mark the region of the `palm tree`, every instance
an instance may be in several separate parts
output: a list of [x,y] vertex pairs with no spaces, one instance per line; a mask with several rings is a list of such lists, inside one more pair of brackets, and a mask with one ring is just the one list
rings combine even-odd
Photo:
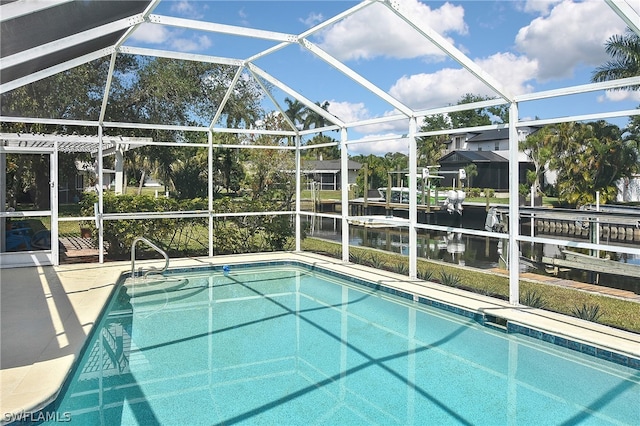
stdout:
[[[446,148],[446,143],[451,139],[450,135],[445,134],[443,135],[438,135],[421,137],[417,138],[418,161],[420,166],[431,166],[438,165],[441,158]],[[426,132],[451,128],[451,124],[443,114],[424,117],[424,123],[419,130],[422,132]]]
[[285,113],[288,117],[296,126],[303,123],[305,119],[306,113],[306,109],[305,105],[298,100],[293,100],[288,97],[284,100],[288,107]]
[[[304,124],[303,129],[319,128],[327,126],[327,121],[324,116],[309,108],[306,108],[306,112],[305,117],[303,124]],[[328,112],[329,103],[330,102],[326,101],[321,104],[320,102],[316,102],[315,104],[324,110]]]
[[[611,60],[597,68],[592,77],[592,82],[599,82],[637,76],[640,75],[640,36],[634,32],[628,27],[624,35],[615,35],[609,38],[605,44],[605,51],[611,56]],[[623,88],[629,90],[640,90],[640,85],[636,85]]]

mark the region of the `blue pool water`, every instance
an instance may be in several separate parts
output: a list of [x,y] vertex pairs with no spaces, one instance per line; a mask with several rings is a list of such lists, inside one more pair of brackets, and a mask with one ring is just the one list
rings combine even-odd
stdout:
[[459,424],[490,425],[517,424],[555,425],[566,424],[640,424],[640,371],[522,335],[509,334],[480,325],[472,319],[420,304],[298,265],[282,264],[269,267],[250,267],[176,273],[176,277],[164,282],[127,284],[117,290],[69,382],[55,405],[46,409],[81,425],[183,425],[210,424],[337,425],[368,424],[390,425]]

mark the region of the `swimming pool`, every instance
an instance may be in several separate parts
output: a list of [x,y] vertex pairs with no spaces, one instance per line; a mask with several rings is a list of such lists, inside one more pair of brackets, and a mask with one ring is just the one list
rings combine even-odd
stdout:
[[599,424],[637,424],[640,419],[640,371],[523,335],[508,333],[483,326],[474,313],[460,315],[414,301],[410,294],[383,291],[379,286],[289,261],[255,266],[176,271],[165,281],[127,282],[117,289],[74,371],[56,403],[44,411],[79,424],[343,424]]

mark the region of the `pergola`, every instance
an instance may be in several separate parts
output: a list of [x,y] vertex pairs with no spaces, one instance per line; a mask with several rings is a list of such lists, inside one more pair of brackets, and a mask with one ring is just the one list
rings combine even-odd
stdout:
[[[338,217],[342,222],[342,261],[349,262],[349,226],[350,220],[348,202],[348,147],[357,144],[402,139],[408,144],[409,170],[418,173],[416,138],[449,133],[448,129],[426,132],[419,132],[421,121],[426,116],[502,105],[509,106],[509,123],[455,130],[459,132],[505,129],[510,133],[509,172],[510,178],[509,235],[417,223],[417,199],[410,198],[408,221],[388,218],[388,226],[407,227],[409,235],[409,277],[417,277],[417,253],[416,242],[418,229],[457,232],[507,240],[509,249],[510,302],[516,304],[519,300],[519,247],[520,242],[549,243],[547,239],[519,234],[518,177],[518,128],[562,122],[616,118],[637,115],[640,110],[623,110],[574,116],[519,120],[519,105],[526,103],[624,87],[640,84],[640,76],[520,95],[511,93],[501,82],[432,28],[426,26],[406,9],[402,0],[365,0],[301,33],[287,33],[153,14],[162,0],[142,1],[119,1],[19,0],[1,5],[2,45],[0,72],[0,95],[100,58],[110,57],[110,70],[99,115],[90,119],[67,119],[18,116],[1,116],[3,123],[36,123],[95,128],[90,144],[98,161],[98,173],[102,175],[104,154],[120,146],[110,134],[121,129],[157,129],[208,133],[208,143],[191,145],[205,147],[209,150],[209,254],[213,255],[212,169],[213,135],[218,132],[249,135],[274,134],[295,139],[295,146],[274,148],[295,150],[297,191],[295,215],[296,231],[296,250],[300,251],[301,215],[310,214],[301,210],[300,199],[301,151],[314,148],[302,144],[303,137],[323,131],[338,130],[341,150],[342,208]],[[313,36],[350,16],[361,13],[371,7],[385,7],[398,18],[399,25],[408,26],[426,42],[438,48],[468,72],[468,77],[479,80],[496,94],[492,100],[461,105],[442,105],[436,108],[416,109],[405,104],[314,43]],[[197,126],[111,122],[105,118],[116,58],[123,54],[206,62],[234,66],[237,71],[217,112],[208,125]],[[387,103],[395,112],[378,118],[352,121],[331,114],[256,63],[291,45],[315,56],[346,77],[356,86]],[[128,42],[131,35],[140,29],[144,23],[225,35],[239,40],[257,39],[270,45],[246,57],[219,57],[186,53],[176,50],[157,50],[132,46]],[[240,78],[253,78],[259,83],[289,126],[290,130],[274,131],[252,128],[227,128],[219,123],[226,103]],[[13,152],[42,152],[43,147],[53,154],[64,150],[79,151],[86,148],[87,142],[78,137],[6,135],[0,135],[0,155]],[[329,123],[326,127],[300,131],[286,115],[281,100],[269,94],[266,85],[274,87],[286,96],[299,101]],[[349,131],[361,126],[398,122],[406,123],[406,132],[378,138],[349,138]],[[607,5],[635,32],[640,34],[640,16],[625,0],[606,0]],[[599,244],[552,240],[555,245],[559,243],[592,250],[604,249],[640,255],[640,249]],[[100,189],[95,220],[100,231],[100,248],[102,244],[101,224],[109,217],[103,212],[103,194]],[[57,239],[57,201],[53,199],[50,213],[52,217],[52,241]],[[44,259],[32,257],[31,262],[58,263],[58,248],[53,243],[50,256]],[[410,192],[417,191],[417,179],[410,179]],[[52,164],[53,187],[57,186],[54,160]],[[11,217],[2,204],[1,218]],[[245,145],[228,145],[239,148],[249,148]]]

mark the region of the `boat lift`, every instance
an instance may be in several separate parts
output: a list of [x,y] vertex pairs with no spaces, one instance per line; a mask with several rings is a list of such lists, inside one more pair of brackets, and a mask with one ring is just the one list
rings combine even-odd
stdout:
[[445,207],[450,214],[455,212],[462,215],[463,208],[462,204],[466,196],[465,192],[460,189],[457,190],[453,189],[445,192],[440,197],[437,190],[433,191],[431,188],[431,179],[443,179],[442,174],[457,174],[460,180],[466,179],[466,173],[463,168],[458,171],[433,171],[441,166],[437,166],[427,166],[422,169],[421,173],[412,174],[405,170],[402,171],[388,172],[388,185],[385,187],[378,188],[379,195],[387,202],[387,208],[390,208],[390,202],[404,203],[409,203],[409,188],[402,185],[394,187],[392,186],[391,177],[392,174],[401,174],[410,178],[423,179],[422,191],[415,194],[415,195],[422,205],[427,205],[427,212],[430,212],[430,208],[432,199],[437,203]]
[[[589,205],[576,209],[568,209],[544,207],[520,207],[520,218],[531,218],[532,233],[552,236],[557,235],[568,236],[574,239],[587,239],[593,243],[600,243],[603,239],[620,243],[636,245],[640,243],[640,207],[608,205]],[[602,256],[599,250],[592,250],[589,254],[561,248],[559,257],[543,256],[537,259],[521,259],[521,261],[554,274],[571,269],[589,271],[596,274],[605,273],[635,278],[640,278],[640,264],[623,262],[610,259],[608,254]],[[489,208],[485,223],[485,230],[490,231],[507,233],[509,208],[505,207],[494,207]],[[640,279],[633,290],[640,294]]]

